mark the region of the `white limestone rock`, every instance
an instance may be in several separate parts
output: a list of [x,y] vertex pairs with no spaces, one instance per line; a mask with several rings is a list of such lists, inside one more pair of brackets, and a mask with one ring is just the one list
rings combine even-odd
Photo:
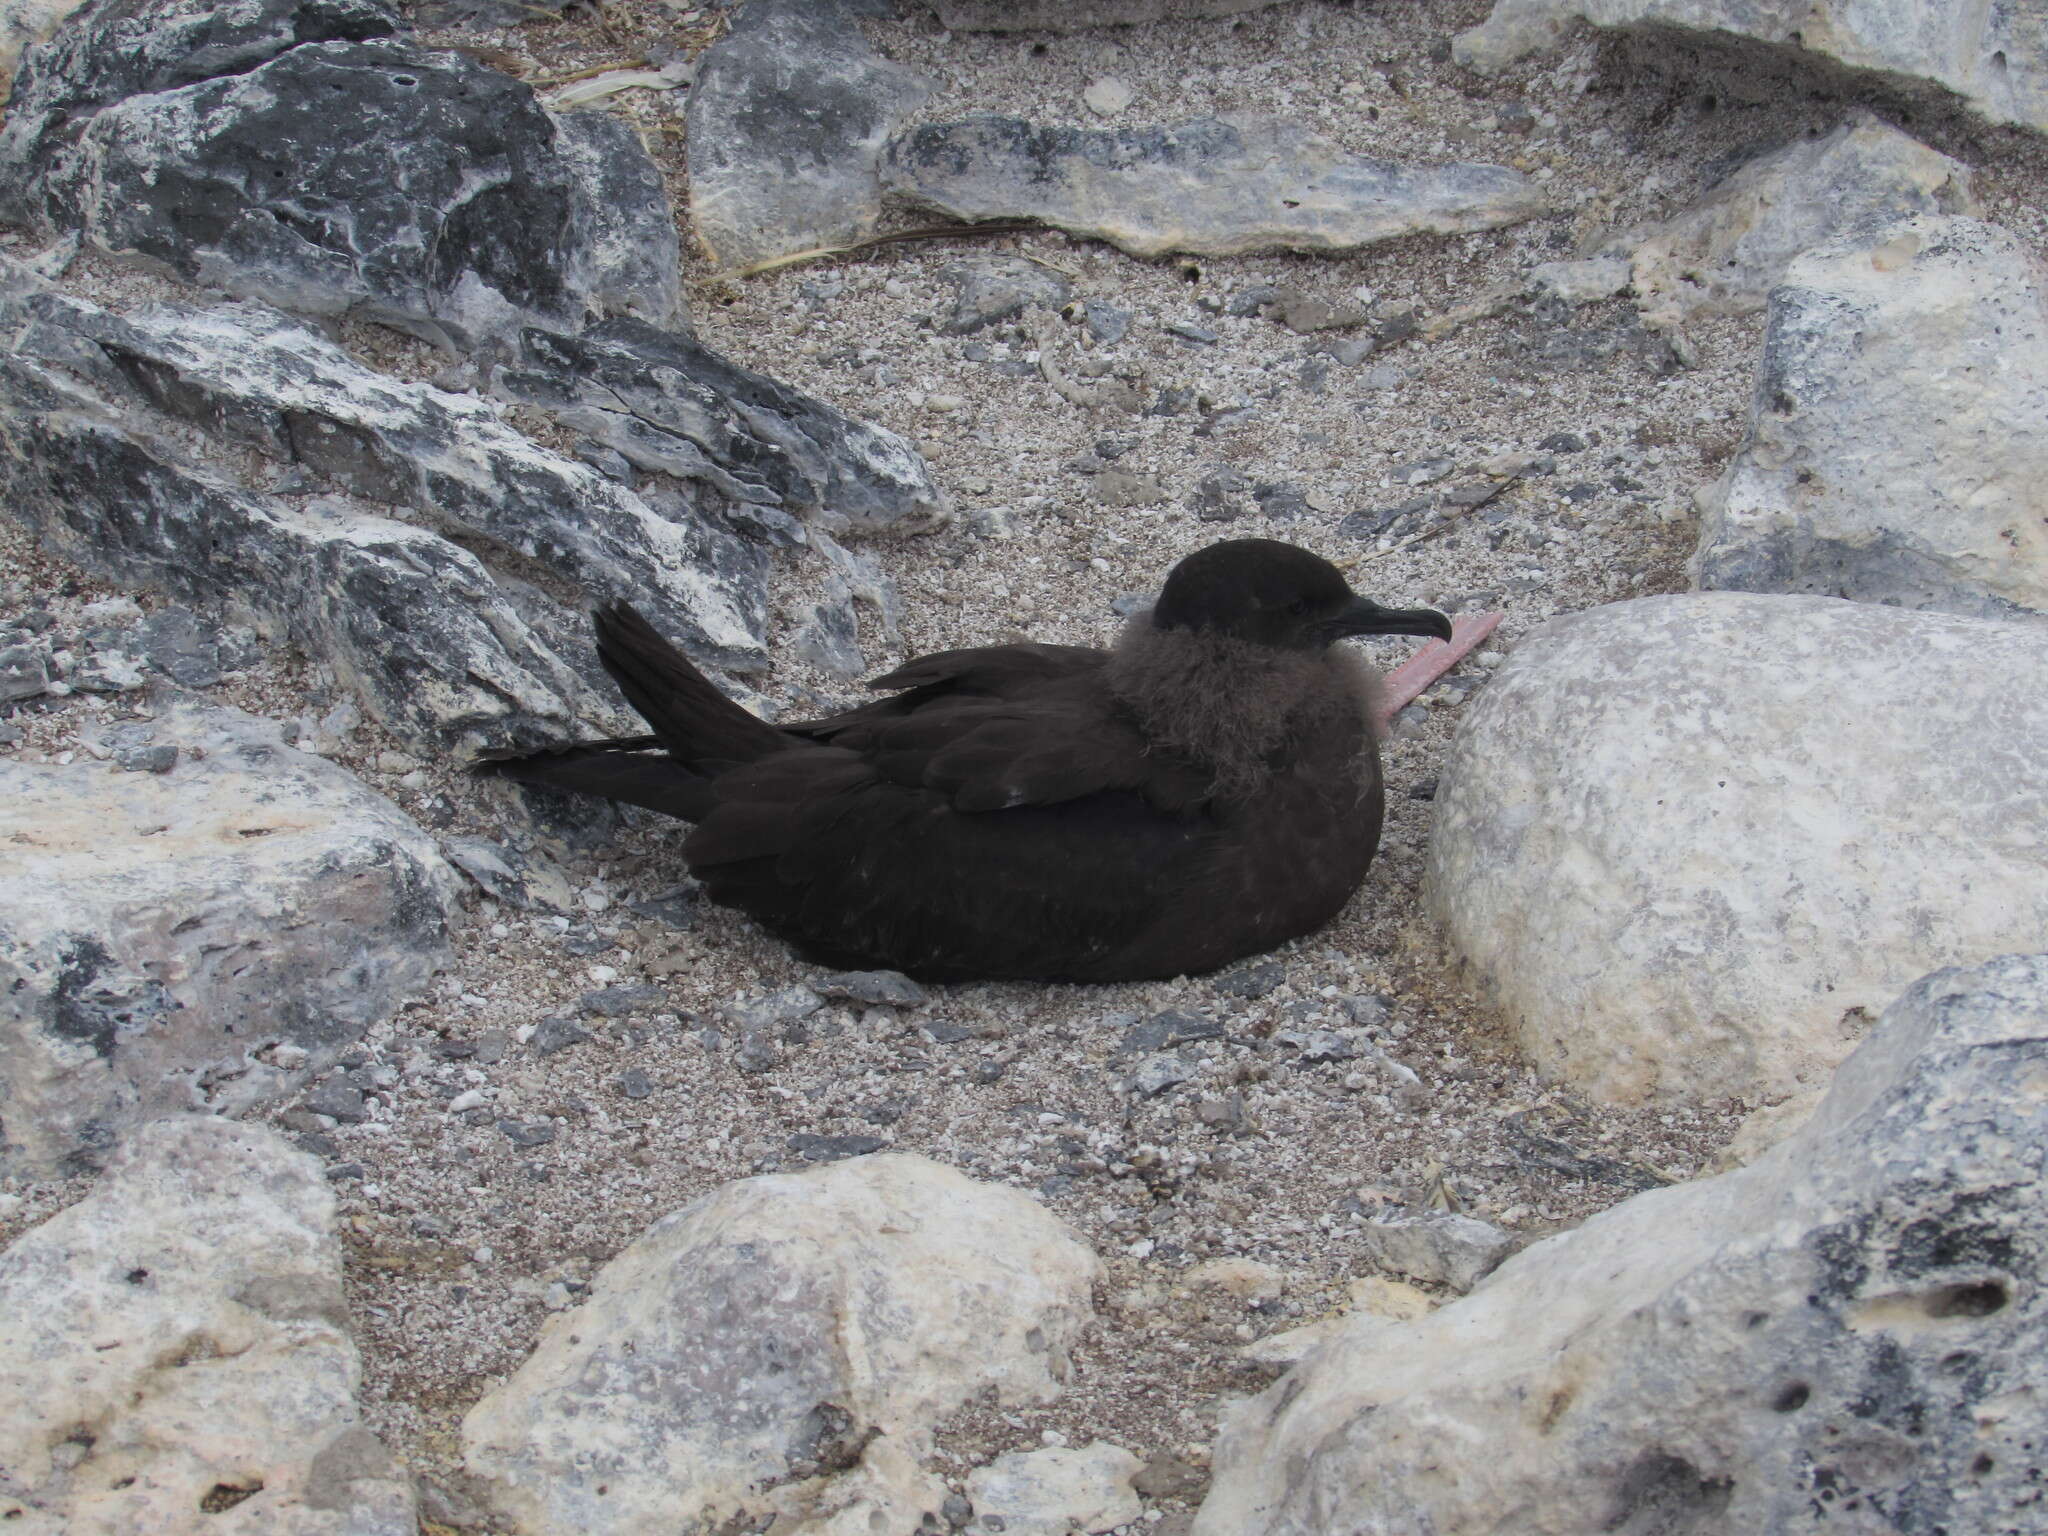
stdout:
[[977,1183],[913,1154],[881,1154],[732,1183],[656,1223],[598,1276],[584,1305],[550,1320],[531,1359],[469,1414],[463,1434],[467,1464],[498,1513],[522,1533],[623,1533],[778,1514],[807,1533],[911,1529],[945,1500],[944,1486],[917,1467],[938,1418],[984,1390],[1009,1403],[1046,1400],[1059,1392],[1070,1346],[1089,1317],[1097,1260],[1068,1229],[1021,1192]]
[[1870,231],[1911,215],[1973,213],[1977,210],[1968,168],[1862,111],[1823,137],[1798,141],[1759,156],[1730,175],[1693,206],[1655,229],[1636,245],[1631,258],[1631,280],[1647,322],[1668,327],[1694,315],[1742,315],[1760,310],[1794,258],[1816,245]]
[[1641,1195],[1509,1260],[1471,1295],[1412,1323],[1355,1315],[1279,1383],[1226,1416],[1195,1536],[1297,1536],[1336,1531],[1410,1536],[1584,1536],[1588,1533],[2015,1532],[2039,1530],[2041,1483],[2048,1474],[2048,1234],[2038,1190],[2048,1133],[2048,954],[1924,977],[1890,1008],[1807,1127],[1742,1171]]
[[1378,1214],[1358,1228],[1360,1250],[1377,1264],[1408,1278],[1467,1292],[1514,1248],[1514,1236],[1484,1221],[1453,1212],[1395,1210]]
[[2048,28],[2037,0],[2003,4],[1930,4],[1925,0],[1497,0],[1487,20],[1453,39],[1453,58],[1462,65],[1490,73],[1552,45],[1579,19],[1604,28],[1627,27],[1643,32],[1672,32],[1723,45],[1758,47],[1787,61],[1808,59],[1877,75],[1883,84],[1958,97],[1987,120],[2048,130]]
[[285,747],[277,725],[231,710],[181,706],[156,720],[154,742],[179,749],[168,772],[124,772],[117,763],[31,764],[0,757],[0,1055],[0,1170],[32,1176],[94,1168],[128,1126],[172,1111],[238,1112],[291,1095],[426,984],[447,959],[447,925],[459,902],[460,880],[423,829],[340,767]]
[[1721,479],[1699,497],[1704,516],[1692,574],[1702,588],[1809,593],[1991,617],[2048,616],[2048,306],[2041,274],[2017,239],[1995,226],[1963,218],[1918,217],[1798,258],[1773,294],[1759,382],[1743,445]]
[[1100,1533],[1140,1518],[1143,1507],[1130,1482],[1143,1464],[1130,1452],[1107,1442],[1096,1441],[1084,1447],[1055,1447],[1006,1454],[968,1474],[965,1486],[976,1516],[968,1528],[971,1536],[1001,1532],[1006,1536],[1067,1536],[1073,1532]]
[[1801,597],[1713,593],[1636,599],[1551,621],[1524,640],[1465,714],[1441,776],[1425,897],[1452,945],[1490,991],[1536,1067],[1602,1101],[1787,1095],[1819,1082],[1859,1039],[1869,1017],[1916,974],[2027,946],[2048,926],[2048,661],[2048,628]]
[[349,1333],[331,1191],[318,1162],[264,1129],[202,1116],[181,1116],[147,1125],[128,1136],[90,1196],[21,1236],[0,1255],[0,1529],[29,1536],[411,1536],[418,1527],[410,1478],[362,1423],[356,1401],[361,1366]]

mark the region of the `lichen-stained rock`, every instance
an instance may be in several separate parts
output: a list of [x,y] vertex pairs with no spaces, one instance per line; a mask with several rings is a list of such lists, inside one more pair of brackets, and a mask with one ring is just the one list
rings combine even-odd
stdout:
[[[1581,19],[1603,28],[1632,28],[1645,36],[1692,38],[1726,45],[1757,46],[1790,62],[1807,58],[1876,75],[1880,83],[1960,97],[1973,111],[1994,122],[2048,129],[2048,26],[2038,0],[2009,3],[1928,4],[1926,0],[1496,0],[1488,20],[1453,39],[1453,58],[1462,65],[1491,73],[1557,42],[1572,23]],[[1739,57],[1726,75],[1740,83]]]
[[1705,593],[1617,603],[1548,622],[1520,644],[1463,717],[1441,776],[1425,886],[1427,903],[1540,1070],[1600,1099],[1780,1097],[1821,1082],[1883,1004],[1918,973],[2038,944],[2048,924],[2048,676],[2048,628],[1806,597]]
[[1720,183],[1698,203],[1651,232],[1633,251],[1630,276],[1647,320],[1674,322],[1696,314],[1744,314],[1760,310],[1794,258],[1810,248],[1917,215],[1975,212],[1969,169],[1865,113],[1857,113],[1824,137],[1798,141],[1756,157]]
[[52,34],[60,22],[79,6],[82,0],[9,0],[0,10],[0,104],[4,102],[12,87],[13,74],[23,52],[28,46],[40,42]]
[[533,328],[521,332],[511,357],[491,372],[491,389],[499,398],[538,407],[614,449],[639,468],[707,483],[737,502],[771,506],[815,522],[830,532],[907,532],[925,529],[949,515],[950,502],[916,448],[895,433],[852,417],[767,375],[741,367],[687,335],[622,318],[595,324],[574,336]]
[[635,601],[676,641],[710,664],[745,670],[764,664],[766,549],[724,521],[730,505],[713,486],[674,486],[656,509],[636,493],[508,428],[489,404],[374,373],[316,335],[259,306],[151,309],[120,318],[55,293],[15,268],[0,268],[0,479],[9,510],[51,546],[94,571],[255,621],[339,674],[378,719],[407,740],[439,748],[532,744],[610,722],[619,708],[591,661],[583,608],[609,596]]
[[753,0],[735,15],[727,32],[701,55],[688,103],[690,215],[694,230],[718,266],[732,268],[788,253],[851,242],[875,232],[882,207],[876,165],[886,142],[930,93],[929,84],[912,71],[884,60],[865,44],[855,17],[878,10],[876,0]]
[[297,505],[239,490],[155,454],[156,447],[101,411],[91,397],[58,388],[0,356],[0,387],[23,415],[0,422],[0,483],[14,512],[50,547],[90,570],[256,623],[322,660],[386,727],[410,743],[451,749],[539,743],[579,730],[582,721],[607,717],[606,701],[586,680],[539,642],[475,556],[437,535],[380,516],[341,497],[314,498]]
[[1226,1418],[1195,1536],[1369,1531],[1381,1536],[1579,1536],[1589,1533],[2031,1533],[2040,1530],[2048,1457],[2048,1238],[2039,1198],[2048,1133],[2048,957],[2035,954],[1927,976],[1890,1007],[1807,1126],[1740,1172],[1641,1195],[1509,1260],[1471,1295],[1413,1323],[1355,1314],[1288,1376]]
[[944,1500],[944,1486],[916,1468],[939,1418],[987,1390],[1007,1404],[1052,1398],[1066,1374],[1066,1354],[1088,1318],[1097,1260],[1068,1229],[1020,1191],[982,1184],[911,1154],[853,1157],[804,1174],[759,1176],[730,1184],[659,1221],[598,1275],[584,1305],[549,1321],[532,1358],[469,1414],[463,1434],[467,1466],[499,1513],[520,1533],[617,1533],[709,1527],[728,1517],[786,1515],[778,1530],[911,1531]]
[[0,758],[0,1126],[0,1169],[32,1175],[94,1168],[128,1124],[186,1109],[234,1113],[290,1095],[424,986],[447,959],[447,924],[459,901],[460,880],[422,829],[340,767],[285,747],[278,726],[235,711],[181,707],[158,718],[153,743],[179,749],[168,772],[128,772],[114,762],[33,765]]
[[357,1350],[348,1333],[332,1195],[318,1161],[266,1130],[205,1116],[184,1116],[149,1124],[128,1136],[91,1194],[0,1251],[0,1525],[30,1536],[412,1536],[418,1527],[410,1478],[359,1418]]
[[484,559],[499,550],[569,583],[580,605],[610,599],[629,600],[678,630],[695,655],[723,668],[758,668],[763,660],[765,551],[715,517],[723,497],[701,494],[686,518],[660,516],[637,495],[581,462],[546,450],[506,424],[489,403],[375,372],[301,324],[263,306],[244,304],[201,310],[167,305],[120,318],[42,291],[28,291],[12,304],[0,289],[0,326],[13,319],[25,329],[24,354],[127,392],[138,406],[208,431],[222,449],[250,448],[368,503],[399,509],[437,530],[482,541]]
[[1199,119],[1171,126],[1091,130],[1034,123],[1012,117],[983,115],[915,128],[892,142],[882,168],[883,185],[899,200],[964,219],[1031,218],[1147,256],[1176,251],[1219,256],[1269,250],[1342,251],[1411,234],[1472,232],[1519,222],[1544,210],[1537,186],[1506,166],[1470,164],[1422,168],[1353,156],[1319,135],[1286,121],[1247,117]]
[[1692,571],[1699,587],[1817,594],[1990,617],[2048,616],[2048,298],[2041,274],[2015,237],[1967,218],[1913,218],[1801,257],[1772,296],[1759,380],[1743,445],[1720,480],[1699,497],[1705,515]]
[[43,228],[79,232],[98,249],[167,266],[186,279],[312,314],[360,313],[450,347],[466,347],[533,317],[573,327],[590,311],[630,310],[662,323],[677,315],[679,292],[671,216],[652,163],[629,175],[614,162],[647,155],[628,131],[550,117],[524,84],[459,54],[427,52],[400,38],[393,13],[366,0],[256,0],[226,8],[187,0],[92,0],[25,57],[0,142],[0,213]]

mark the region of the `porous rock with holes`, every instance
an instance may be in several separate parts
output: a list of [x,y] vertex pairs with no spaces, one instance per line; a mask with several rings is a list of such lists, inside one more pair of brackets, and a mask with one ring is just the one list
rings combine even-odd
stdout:
[[418,1528],[411,1477],[359,1418],[360,1356],[350,1334],[331,1190],[318,1161],[264,1128],[190,1114],[153,1122],[127,1135],[92,1194],[0,1251],[0,1528],[34,1536],[411,1536]]
[[2048,1153],[2048,954],[1932,973],[1907,990],[1841,1071],[1812,1122],[1743,1171],[1641,1195],[1509,1260],[1471,1295],[1412,1323],[1357,1313],[1285,1378],[1229,1416],[1217,1447],[1215,1482],[1194,1536],[1361,1530],[1392,1536],[1578,1536],[1586,1531],[1964,1532],[2018,1536],[2038,1530],[2048,1466],[2048,1237],[2039,1220],[2039,1187]]

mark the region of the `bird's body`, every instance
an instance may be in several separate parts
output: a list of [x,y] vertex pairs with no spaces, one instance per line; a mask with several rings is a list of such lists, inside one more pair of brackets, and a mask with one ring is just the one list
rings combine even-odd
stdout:
[[742,909],[822,965],[893,968],[924,979],[1130,980],[1205,971],[1322,926],[1358,886],[1377,847],[1384,797],[1370,722],[1371,673],[1329,643],[1347,633],[1449,633],[1441,614],[1380,609],[1352,595],[1333,566],[1288,545],[1248,539],[1212,547],[1177,566],[1155,610],[1133,619],[1114,650],[1021,644],[944,652],[916,660],[873,683],[894,696],[823,720],[774,727],[729,701],[632,611],[618,606],[598,615],[599,656],[655,734],[494,761],[488,768],[521,780],[605,795],[694,821],[683,855],[711,898]]

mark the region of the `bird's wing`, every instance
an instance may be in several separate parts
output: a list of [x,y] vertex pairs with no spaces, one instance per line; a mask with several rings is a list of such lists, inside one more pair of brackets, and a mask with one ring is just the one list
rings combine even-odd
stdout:
[[716,783],[717,804],[684,844],[692,868],[714,900],[740,907],[821,963],[857,967],[885,963],[934,979],[1017,976],[1085,978],[1091,963],[1118,952],[1149,924],[1198,860],[1215,827],[1206,813],[1170,814],[1127,789],[986,813],[963,812],[941,791],[885,778],[862,753],[820,744],[730,769]]
[[1159,807],[1183,811],[1206,795],[1207,780],[1177,758],[1149,751],[1142,735],[1112,702],[1100,679],[1105,653],[1084,647],[1017,645],[950,651],[912,661],[872,685],[904,689],[896,697],[786,730],[857,753],[887,782],[937,791],[959,812],[989,812],[1066,802],[1106,791],[1133,791]]

